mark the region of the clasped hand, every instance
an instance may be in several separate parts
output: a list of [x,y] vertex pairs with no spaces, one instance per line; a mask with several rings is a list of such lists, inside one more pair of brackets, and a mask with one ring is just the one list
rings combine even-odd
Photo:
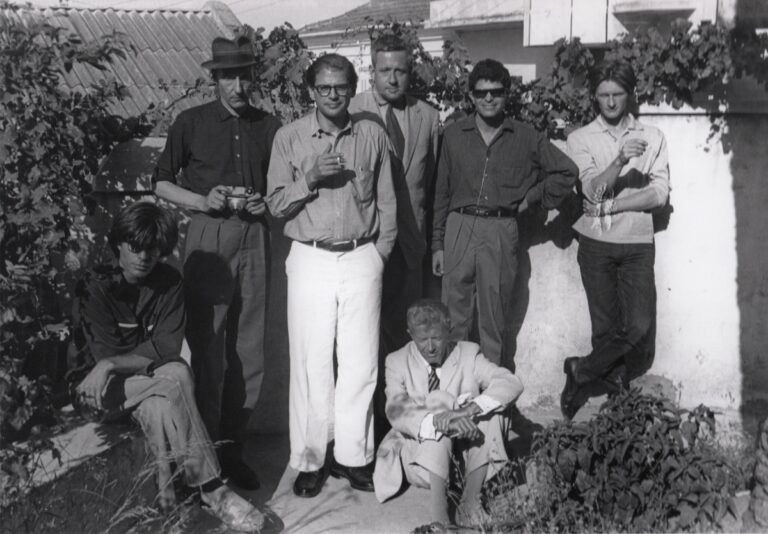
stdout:
[[454,410],[450,410],[434,415],[434,425],[436,430],[452,438],[473,440],[479,438],[482,434],[475,422],[471,411],[466,408],[461,408]]

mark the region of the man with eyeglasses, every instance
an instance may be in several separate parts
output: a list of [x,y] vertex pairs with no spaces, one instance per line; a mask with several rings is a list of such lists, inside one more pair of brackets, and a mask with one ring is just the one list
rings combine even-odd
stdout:
[[526,124],[504,117],[512,78],[506,68],[496,60],[486,59],[477,63],[469,76],[470,98],[475,108],[475,113],[450,125],[445,132],[438,166],[432,243],[434,275],[442,277],[442,298],[450,310],[453,339],[458,341],[467,339],[473,321],[475,301],[477,306],[477,321],[482,352],[492,362],[514,370],[513,354],[507,353],[515,340],[509,339],[510,313],[518,260],[518,214],[533,206],[551,209],[556,208],[572,189],[578,175],[576,165],[541,134]]
[[[184,274],[188,317],[186,333],[196,378],[197,402],[210,435],[215,441],[226,440],[219,451],[224,473],[245,490],[259,487],[257,476],[242,458],[242,446],[247,434],[248,421],[259,397],[264,371],[264,343],[266,304],[268,228],[263,194],[266,189],[266,174],[273,137],[280,125],[276,118],[251,106],[250,95],[254,82],[253,67],[257,61],[248,38],[239,37],[235,41],[217,37],[212,44],[212,59],[203,63],[203,67],[211,70],[218,94],[218,100],[183,111],[171,126],[165,148],[158,162],[154,176],[155,191],[158,196],[193,212],[186,236]],[[231,209],[238,205],[230,199],[239,201],[243,208]]]
[[[389,139],[381,126],[372,121],[349,116],[348,108],[358,80],[350,60],[336,54],[327,54],[317,59],[306,72],[306,80],[317,108],[304,117],[280,129],[275,138],[269,170],[267,203],[274,216],[285,218],[284,234],[294,241],[285,265],[288,278],[288,326],[290,357],[289,425],[291,450],[289,465],[299,472],[293,487],[295,495],[312,498],[322,490],[326,472],[324,464],[329,438],[336,441],[329,474],[348,479],[354,489],[373,492],[372,467],[374,452],[372,401],[377,375],[382,278],[384,263],[392,250],[396,235],[396,204],[392,180]],[[338,370],[334,386],[333,348],[337,354]]]

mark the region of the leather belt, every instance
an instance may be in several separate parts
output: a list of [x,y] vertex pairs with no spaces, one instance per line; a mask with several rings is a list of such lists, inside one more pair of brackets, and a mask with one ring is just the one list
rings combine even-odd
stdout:
[[302,241],[303,244],[317,248],[333,252],[348,252],[375,240],[375,236],[368,236],[357,239],[336,242],[322,241]]
[[455,209],[457,210],[453,210],[459,213],[472,216],[487,217],[515,217],[517,214],[517,208],[513,209],[502,207],[474,206],[466,206]]

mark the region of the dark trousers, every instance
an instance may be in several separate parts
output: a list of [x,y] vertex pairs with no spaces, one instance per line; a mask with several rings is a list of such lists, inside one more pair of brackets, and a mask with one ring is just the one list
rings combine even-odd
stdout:
[[411,340],[407,330],[407,320],[406,315],[408,307],[422,296],[423,282],[422,255],[411,269],[400,245],[397,241],[386,264],[383,277],[382,300],[381,331],[380,343],[382,348],[381,352],[384,356],[401,348]]
[[512,369],[514,354],[508,354],[513,345],[510,328],[513,291],[518,265],[519,232],[516,218],[507,217],[480,217],[453,212],[448,215],[444,245],[444,274],[442,278],[442,298],[450,312],[453,340],[467,340],[471,330],[476,302],[479,335],[482,352],[491,362]]
[[248,420],[258,399],[264,374],[264,340],[268,267],[267,262],[268,228],[263,222],[246,222],[237,218],[223,219],[196,214],[192,219],[187,232],[184,270],[187,319],[186,335],[190,346],[192,365],[196,379],[196,397],[202,418],[213,440],[234,440],[236,446],[243,440]]
[[592,326],[592,352],[579,363],[579,374],[584,381],[612,377],[626,385],[628,381],[645,373],[651,366],[655,352],[656,292],[654,272],[655,249],[654,244],[620,244],[598,241],[581,235],[579,239],[578,259],[582,280],[586,293]]

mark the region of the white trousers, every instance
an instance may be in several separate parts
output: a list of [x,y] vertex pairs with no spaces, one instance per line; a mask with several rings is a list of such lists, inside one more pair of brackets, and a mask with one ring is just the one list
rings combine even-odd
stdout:
[[[349,467],[366,465],[374,460],[372,397],[376,387],[383,261],[372,242],[349,252],[331,252],[294,241],[286,263],[288,282],[288,326],[290,357],[289,421],[291,451],[290,466],[299,471],[315,471],[323,466],[328,442],[335,439],[334,456],[338,462]],[[337,355],[338,375],[334,388],[333,358],[335,346]]]

